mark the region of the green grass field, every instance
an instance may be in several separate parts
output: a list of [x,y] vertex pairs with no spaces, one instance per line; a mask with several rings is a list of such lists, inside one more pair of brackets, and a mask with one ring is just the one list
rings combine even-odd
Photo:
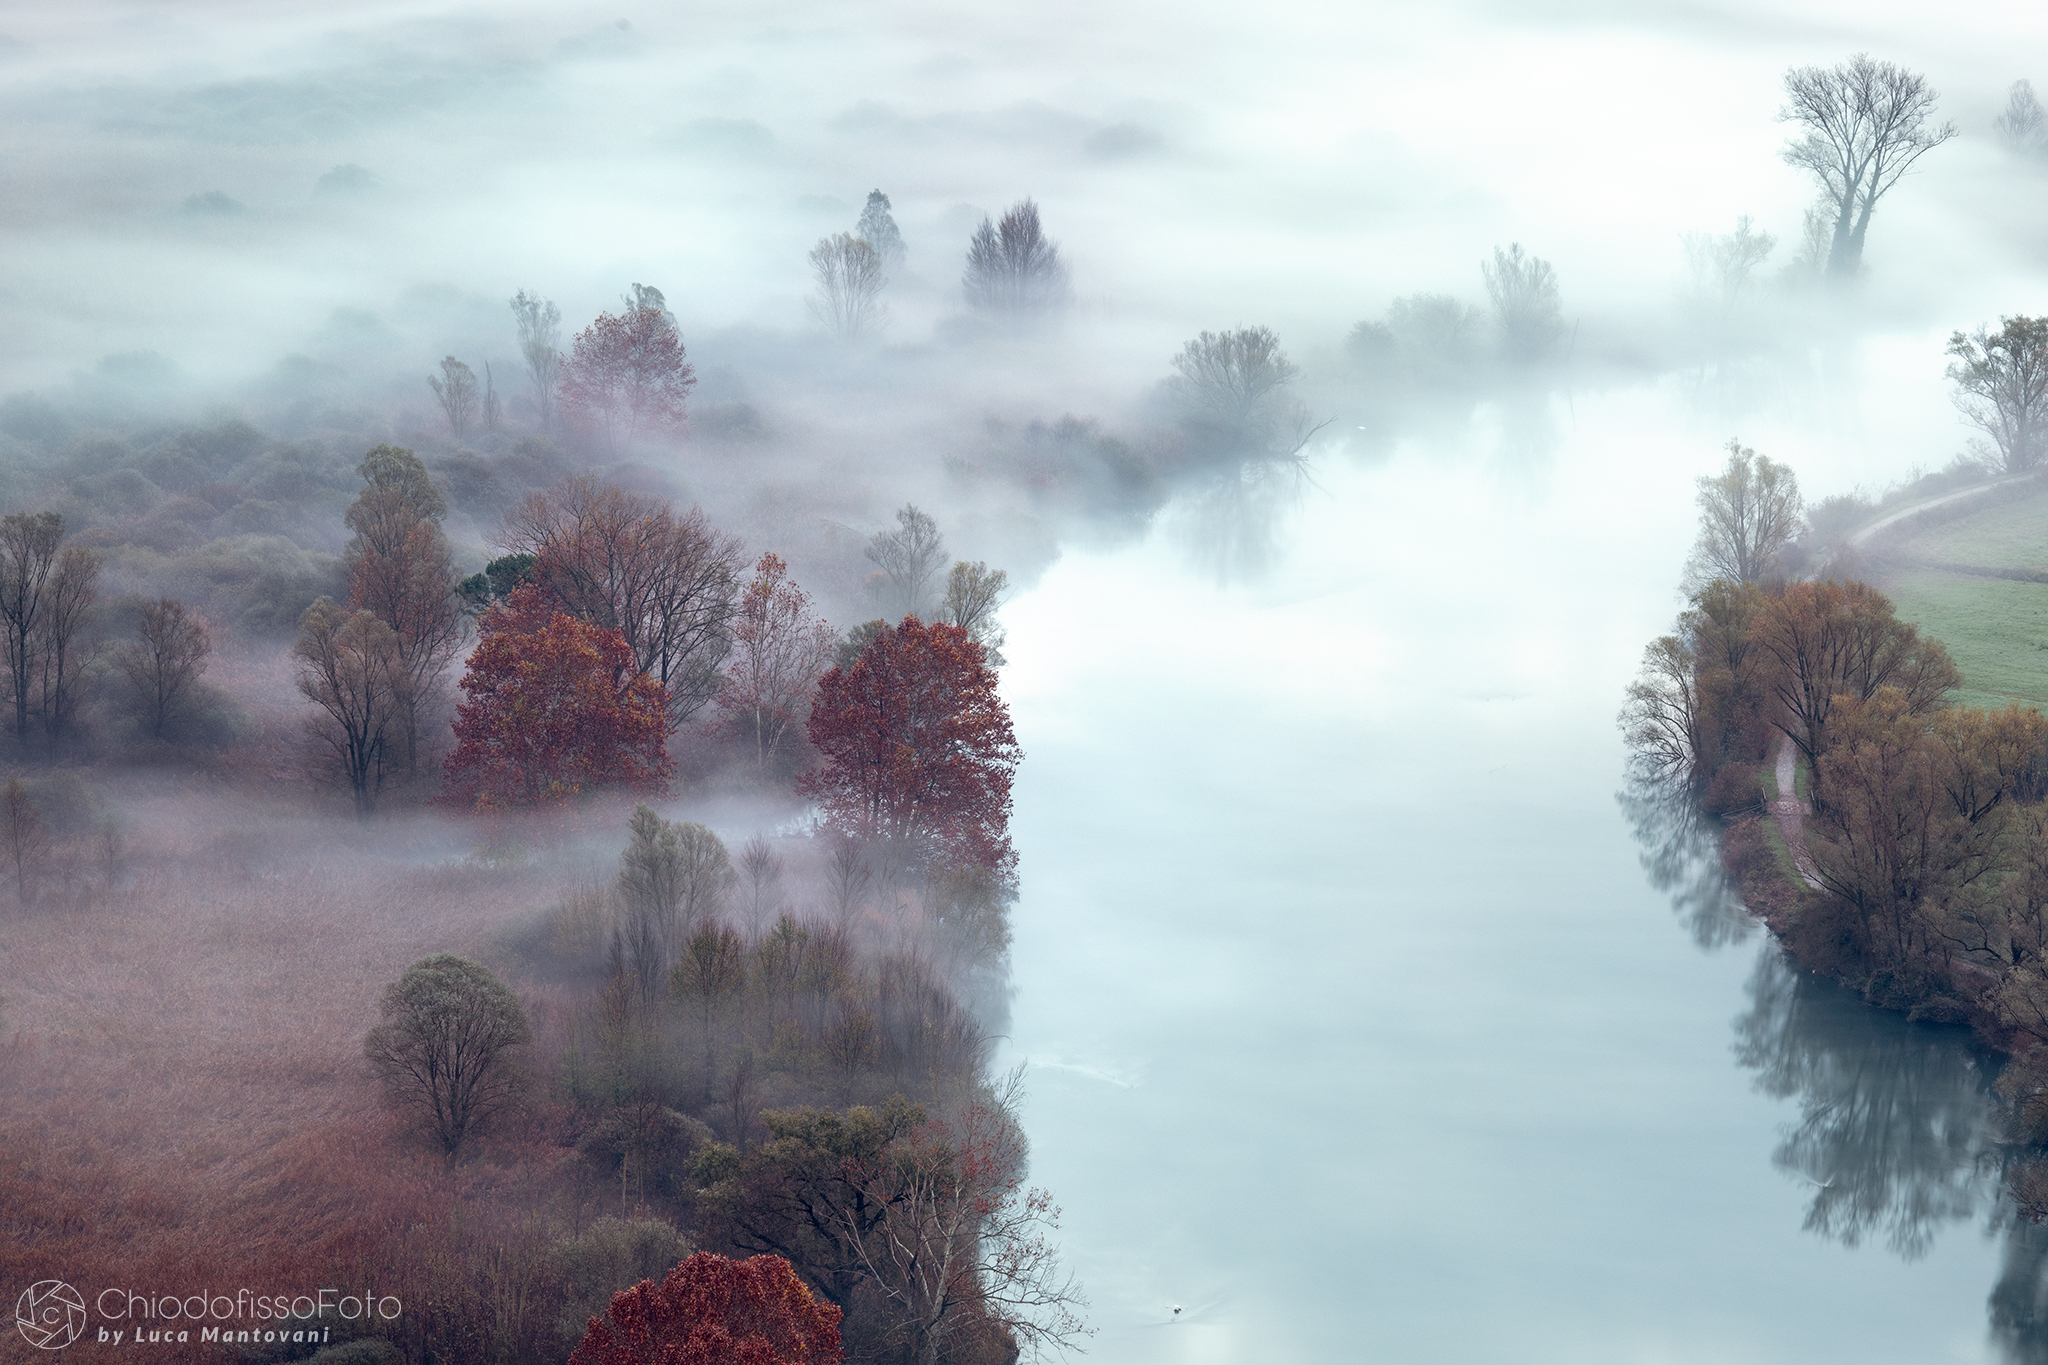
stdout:
[[1879,585],[1892,599],[1902,620],[1913,622],[1947,647],[1966,683],[1954,699],[1960,704],[1975,707],[2000,707],[2016,699],[2048,708],[2048,584],[1985,578],[1930,570],[1908,570],[1881,581]]
[[2000,504],[1945,525],[1935,527],[1913,538],[1907,547],[1914,556],[1940,563],[1997,568],[2012,568],[2048,572],[2048,488],[2022,498]]
[[1894,601],[1900,618],[1914,623],[1946,646],[1965,679],[1955,700],[1967,706],[1996,707],[2018,700],[2048,709],[2048,584],[1993,578],[1926,567],[1928,562],[1986,568],[2048,571],[2048,487],[1921,532],[1903,547],[1905,564],[1874,576],[1875,584]]

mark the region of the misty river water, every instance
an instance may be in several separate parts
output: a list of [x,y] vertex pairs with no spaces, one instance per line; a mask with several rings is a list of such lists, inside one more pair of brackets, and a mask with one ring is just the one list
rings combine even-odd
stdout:
[[[1015,661],[1007,676],[1028,758],[1016,794],[1023,869],[1009,1058],[1029,1058],[1034,1173],[1065,1205],[1064,1246],[1092,1294],[1101,1360],[1738,1361],[2033,1359],[2043,1245],[2000,1212],[1987,1132],[1990,1075],[1961,1030],[1909,1025],[1795,972],[1729,896],[1696,832],[1627,791],[1615,713],[1646,639],[1668,628],[1692,520],[1687,473],[1642,453],[1698,439],[1681,392],[1557,403],[1521,433],[1484,423],[1460,444],[1408,444],[1380,463],[1326,460],[1297,507],[1277,515],[1275,560],[1262,573],[1220,577],[1198,548],[1221,529],[1188,512],[1120,552],[1070,554],[1010,609]],[[1803,458],[1823,469],[1855,448],[1810,441]]]

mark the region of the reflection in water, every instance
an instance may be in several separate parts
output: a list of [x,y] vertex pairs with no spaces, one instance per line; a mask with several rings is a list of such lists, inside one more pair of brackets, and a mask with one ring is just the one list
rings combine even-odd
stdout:
[[1670,894],[1674,911],[1702,949],[1716,949],[1746,940],[1758,929],[1758,923],[1743,906],[1734,883],[1719,859],[1718,826],[1700,811],[1696,793],[1682,781],[1636,771],[1616,798],[1641,849],[1640,859],[1653,888]]
[[1263,576],[1280,557],[1286,518],[1299,507],[1307,489],[1314,486],[1307,462],[1298,456],[1286,458],[1252,458],[1232,461],[1183,493],[1178,505],[1180,538],[1193,564],[1222,583],[1238,582]]
[[1992,1339],[2003,1357],[2015,1365],[2048,1365],[2048,1226],[2031,1223],[2011,1212],[2007,1203],[2005,1217],[2008,1224],[1999,1277],[1990,1294],[1988,1304]]
[[1735,1024],[1737,1058],[1758,1073],[1756,1086],[1772,1096],[1797,1099],[1800,1117],[1773,1154],[1773,1164],[1813,1185],[1805,1228],[1852,1247],[1880,1235],[1889,1249],[1910,1261],[1926,1253],[1942,1226],[1992,1212],[1999,1190],[1990,1067],[1959,1028],[1907,1023],[1901,1015],[1874,1009],[1847,989],[1796,970],[1774,944],[1764,946],[1747,988],[1754,1004]]

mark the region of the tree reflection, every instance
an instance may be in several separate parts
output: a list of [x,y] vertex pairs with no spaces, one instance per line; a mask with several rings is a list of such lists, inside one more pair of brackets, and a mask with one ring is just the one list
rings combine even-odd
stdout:
[[1307,489],[1314,485],[1306,461],[1298,457],[1233,459],[1182,494],[1180,531],[1183,544],[1195,565],[1224,583],[1256,578],[1270,569],[1280,556],[1287,516],[1298,508]]
[[1748,939],[1759,924],[1742,904],[1734,882],[1719,860],[1718,825],[1700,811],[1697,794],[1681,777],[1655,775],[1638,768],[1616,798],[1641,850],[1640,860],[1653,889],[1670,894],[1674,911],[1701,949],[1716,949]]
[[1910,1261],[1926,1253],[1942,1227],[1993,1209],[1999,1187],[1989,1067],[1959,1029],[1912,1023],[1895,1014],[1873,1009],[1851,991],[1796,970],[1774,943],[1764,947],[1747,987],[1753,1006],[1735,1022],[1735,1052],[1742,1065],[1757,1070],[1756,1087],[1773,1096],[1796,1099],[1801,1113],[1773,1154],[1773,1164],[1813,1185],[1804,1228],[1851,1247],[1880,1236],[1891,1251]]

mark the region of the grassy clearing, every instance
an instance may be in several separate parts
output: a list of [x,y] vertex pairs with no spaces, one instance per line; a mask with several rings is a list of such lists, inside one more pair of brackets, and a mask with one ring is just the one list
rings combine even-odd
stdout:
[[[1954,699],[1961,705],[1996,708],[2015,700],[2048,707],[2048,584],[1976,577],[1926,569],[1911,569],[1891,576],[1879,585],[1893,600],[1900,619],[1914,623],[1946,646],[1966,681]],[[2038,524],[2048,520],[2048,503],[2033,502]]]
[[2002,569],[2020,569],[2048,572],[2048,487],[1921,532],[1909,542],[1908,551],[1917,558],[1943,563]]

